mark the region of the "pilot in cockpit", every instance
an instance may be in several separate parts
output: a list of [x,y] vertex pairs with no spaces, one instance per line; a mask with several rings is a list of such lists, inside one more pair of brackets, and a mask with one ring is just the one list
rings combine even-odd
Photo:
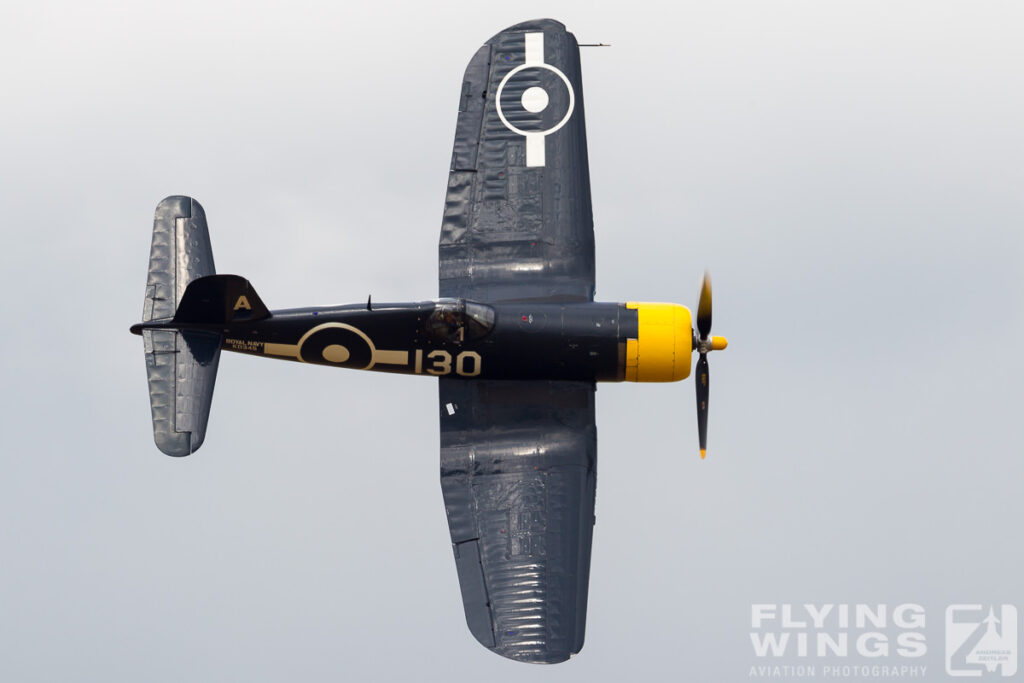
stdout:
[[486,305],[460,300],[443,300],[436,303],[435,308],[426,321],[426,331],[429,336],[439,341],[450,343],[460,344],[469,339],[475,339],[485,336],[493,327],[495,316],[493,309]]

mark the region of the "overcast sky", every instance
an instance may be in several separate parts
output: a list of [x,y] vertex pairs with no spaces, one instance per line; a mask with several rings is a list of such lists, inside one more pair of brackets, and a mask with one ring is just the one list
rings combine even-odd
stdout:
[[[0,7],[0,288],[3,452],[0,474],[0,678],[6,681],[563,680],[749,681],[751,603],[917,603],[927,609],[927,667],[941,680],[944,608],[951,603],[1024,604],[1021,417],[1024,257],[1024,8],[1019,2],[467,2],[425,3],[229,2],[14,2]],[[546,15],[562,20],[581,42],[613,44],[582,55],[597,249],[597,299],[694,302],[705,266],[715,282],[715,332],[729,337],[729,351],[713,356],[708,460],[698,457],[692,380],[670,386],[602,385],[598,390],[599,479],[586,646],[571,662],[543,669],[503,660],[478,645],[466,628],[440,491],[436,383],[430,379],[351,372],[223,354],[205,446],[192,458],[168,459],[153,445],[141,340],[127,331],[141,317],[153,208],[166,194],[192,194],[206,207],[218,272],[246,275],[270,308],[435,297],[438,237],[463,68],[484,40],[513,23]]]

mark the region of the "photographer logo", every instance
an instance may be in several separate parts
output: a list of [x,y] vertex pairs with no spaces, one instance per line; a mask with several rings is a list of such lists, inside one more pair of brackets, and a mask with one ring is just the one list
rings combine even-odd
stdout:
[[951,676],[974,677],[1012,676],[1017,672],[1018,616],[1016,608],[1012,605],[957,604],[946,607],[945,639],[946,673]]

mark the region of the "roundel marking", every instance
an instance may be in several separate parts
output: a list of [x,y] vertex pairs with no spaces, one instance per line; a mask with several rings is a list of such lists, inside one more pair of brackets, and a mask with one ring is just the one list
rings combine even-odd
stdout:
[[[511,70],[502,80],[498,87],[495,97],[496,111],[502,123],[510,130],[522,136],[545,136],[555,132],[565,125],[574,111],[574,93],[570,81],[562,71],[551,65],[542,62],[523,64],[518,66]],[[542,69],[550,71],[559,77],[567,88],[569,99],[567,110],[564,116],[553,126],[545,130],[531,131],[522,130],[508,121],[502,109],[501,100],[503,89],[512,77],[526,69]],[[522,102],[524,108],[533,113],[541,112],[547,105],[547,93],[542,89],[534,87],[523,93]],[[527,104],[527,94],[533,90],[540,90],[544,95],[545,103],[539,109],[533,110]],[[533,99],[537,95],[530,95],[530,103],[538,101]]]
[[370,369],[374,364],[375,348],[372,341],[364,332],[349,324],[337,322],[330,322],[313,327],[304,334],[297,343],[297,358],[302,362],[322,364],[326,362],[356,369]]

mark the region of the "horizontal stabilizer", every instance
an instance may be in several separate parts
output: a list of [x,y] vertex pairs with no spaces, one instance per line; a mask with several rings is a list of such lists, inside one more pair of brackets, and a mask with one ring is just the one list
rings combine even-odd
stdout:
[[161,451],[170,456],[186,456],[197,450],[204,441],[217,371],[222,339],[219,335],[195,331],[159,330],[147,329],[143,331],[155,443]]
[[[143,336],[155,442],[162,452],[174,456],[190,455],[203,443],[212,399],[222,340],[219,334],[190,330],[148,329],[138,326]],[[205,214],[200,204],[188,196],[172,196],[163,200],[156,208],[143,314],[144,323],[172,318],[189,289],[189,283],[215,274],[214,263]]]
[[144,303],[143,322],[172,317],[187,287],[192,280],[216,273],[205,214],[201,205],[190,197],[172,196],[160,202],[155,213],[149,269]]

